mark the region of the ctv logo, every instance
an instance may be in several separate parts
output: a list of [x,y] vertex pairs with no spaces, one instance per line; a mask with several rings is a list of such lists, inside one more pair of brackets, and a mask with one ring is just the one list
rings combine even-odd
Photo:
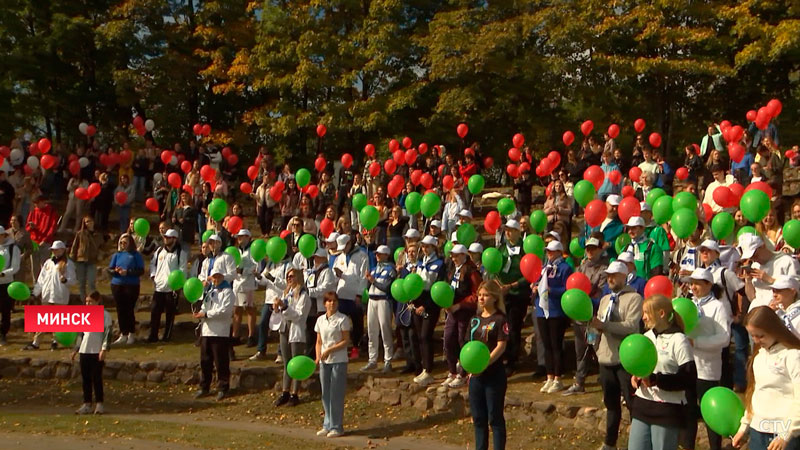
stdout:
[[763,430],[767,430],[767,432],[771,432],[776,436],[780,435],[781,436],[785,435],[789,432],[792,423],[791,419],[764,419],[759,422],[759,427]]
[[104,310],[102,305],[32,305],[24,307],[24,332],[104,332]]

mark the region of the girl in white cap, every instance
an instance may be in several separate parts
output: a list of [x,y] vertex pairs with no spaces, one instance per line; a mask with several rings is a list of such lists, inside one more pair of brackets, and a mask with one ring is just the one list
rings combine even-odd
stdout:
[[[64,242],[60,241],[54,241],[51,247],[52,254],[52,258],[47,260],[43,265],[32,293],[35,296],[41,296],[41,304],[61,305],[65,305],[69,304],[70,287],[76,284],[76,273],[74,263],[66,257],[66,246]],[[34,333],[33,341],[24,348],[26,349],[38,349],[41,332]],[[55,349],[57,345],[55,338],[51,344],[51,349]]]
[[773,309],[783,322],[787,329],[800,338],[800,299],[798,299],[798,291],[800,291],[800,284],[796,279],[788,277],[780,277],[772,285],[773,295],[773,299],[769,306]]

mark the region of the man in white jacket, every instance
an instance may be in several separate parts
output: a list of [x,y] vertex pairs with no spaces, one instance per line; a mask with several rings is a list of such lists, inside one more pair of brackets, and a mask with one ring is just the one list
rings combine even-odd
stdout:
[[11,298],[7,291],[8,285],[14,281],[14,277],[20,268],[21,252],[14,240],[4,228],[0,225],[0,256],[2,260],[3,267],[0,267],[0,346],[7,345],[6,336],[10,329],[11,312],[14,306],[14,299]]
[[324,248],[317,248],[313,256],[313,268],[310,268],[305,271],[305,281],[311,302],[311,306],[307,321],[306,336],[307,334],[307,341],[306,355],[313,358],[315,351],[316,336],[314,329],[318,317],[325,313],[324,300],[324,294],[328,292],[336,292],[338,283],[338,279],[328,264],[328,251]]
[[[262,310],[259,326],[259,337],[257,349],[257,353],[249,358],[254,361],[266,359],[266,348],[269,331],[278,331],[273,326],[272,319],[274,311],[273,307],[276,299],[280,298],[286,286],[286,280],[288,272],[292,269],[291,259],[287,253],[282,261],[276,264],[268,260],[266,266],[262,272],[256,275],[256,279],[258,284],[266,287],[265,292],[265,303]],[[283,362],[279,350],[275,362],[280,365]]]
[[207,291],[212,287],[211,279],[211,275],[214,269],[219,269],[228,283],[233,283],[237,274],[236,264],[233,257],[223,251],[221,237],[217,234],[212,234],[207,241],[211,248],[211,253],[203,262],[198,277],[203,283]]
[[169,285],[169,276],[173,271],[180,270],[186,274],[187,260],[188,255],[177,242],[179,235],[178,230],[170,229],[164,233],[164,245],[158,248],[153,255],[150,262],[150,276],[154,284],[153,302],[151,314],[149,342],[158,342],[158,334],[162,312],[166,311],[165,329],[162,341],[170,341],[174,323],[174,319],[177,309],[178,295]]
[[234,304],[234,296],[231,284],[225,278],[224,272],[218,267],[211,270],[211,287],[204,297],[200,311],[193,314],[195,318],[202,319],[200,354],[201,376],[200,389],[194,397],[199,398],[209,396],[213,368],[216,367],[218,382],[217,400],[221,400],[228,395],[230,376],[229,364],[230,334]]
[[363,311],[361,307],[361,298],[367,285],[366,275],[368,275],[369,263],[367,254],[359,248],[354,246],[349,235],[345,234],[337,237],[337,250],[341,252],[335,259],[333,270],[339,279],[336,291],[339,301],[339,311],[348,316],[353,323],[352,342],[353,346],[350,355],[350,359],[357,359],[364,329],[363,318]]
[[[54,241],[51,247],[52,258],[47,260],[43,265],[31,295],[41,296],[41,304],[64,305],[69,304],[70,286],[76,285],[76,272],[74,263],[66,257],[66,244],[61,241]],[[36,332],[32,342],[25,347],[26,350],[39,350],[39,342],[42,332]],[[54,338],[51,344],[51,350],[57,349],[57,343]]]
[[243,313],[247,313],[248,323],[248,336],[247,347],[255,347],[257,344],[256,310],[254,300],[254,293],[256,286],[255,275],[257,271],[257,262],[253,260],[250,253],[251,239],[251,233],[248,229],[241,228],[237,234],[238,247],[241,253],[241,263],[237,270],[237,275],[233,282],[233,288],[236,298],[233,319],[233,329],[232,334],[234,345],[240,344],[239,335],[239,331],[242,319]]

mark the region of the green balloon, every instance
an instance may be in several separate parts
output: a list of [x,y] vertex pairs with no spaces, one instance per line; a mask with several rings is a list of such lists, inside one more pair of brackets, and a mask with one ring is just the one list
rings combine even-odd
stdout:
[[508,216],[514,212],[516,208],[513,200],[509,198],[501,198],[497,204],[497,208],[500,214],[504,216]]
[[149,234],[150,228],[150,224],[145,218],[139,218],[134,221],[134,230],[135,234],[141,237],[145,237]]
[[205,231],[204,231],[201,237],[202,242],[206,242],[210,236],[214,234],[214,230],[210,229],[209,229]]
[[628,246],[631,242],[631,236],[627,233],[621,233],[615,241],[615,249],[618,254],[622,253]]
[[579,240],[577,237],[572,239],[569,245],[569,249],[571,254],[577,258],[582,258],[585,254],[585,249],[581,245]]
[[482,254],[481,259],[483,265],[486,270],[488,274],[497,274],[502,269],[503,259],[502,255],[498,249],[493,247],[485,249]]
[[442,281],[436,281],[431,288],[431,296],[434,302],[435,303],[442,308],[448,308],[453,305],[454,295],[454,291],[452,287],[449,283]]
[[190,303],[194,303],[199,300],[202,296],[204,288],[201,280],[195,277],[186,280],[183,286],[183,290],[184,296]]
[[424,281],[421,276],[416,273],[409,273],[404,279],[404,289],[410,300],[414,300],[418,298],[422,293],[424,291],[425,285]]
[[441,200],[438,194],[431,192],[425,194],[422,198],[421,203],[421,209],[422,213],[425,217],[429,218],[433,216],[439,211],[441,204]]
[[573,191],[575,200],[577,201],[580,206],[585,207],[589,202],[595,198],[596,194],[595,188],[591,182],[587,180],[581,180],[574,185],[574,189]]
[[698,223],[698,219],[695,210],[684,208],[674,211],[671,221],[672,229],[679,238],[684,239],[688,238],[696,230]]
[[0,254],[0,270],[2,270],[6,268],[6,261],[2,254],[1,256]]
[[398,247],[395,251],[393,257],[394,255],[394,262],[400,261],[399,260],[401,256],[405,251],[405,248],[403,247]]
[[317,248],[317,240],[313,235],[309,234],[305,234],[300,237],[298,244],[298,248],[301,254],[306,258],[310,258],[315,252]]
[[673,309],[681,318],[684,324],[684,333],[688,334],[696,327],[698,320],[698,311],[694,301],[684,297],[680,297],[672,300]]
[[485,180],[483,176],[479,174],[476,174],[471,176],[468,180],[468,190],[474,195],[479,194],[483,189],[485,185]]
[[290,378],[297,380],[305,380],[311,377],[316,369],[316,365],[313,359],[304,355],[299,355],[291,358],[286,367],[286,371]]
[[454,243],[453,241],[447,241],[444,246],[444,254],[445,258],[449,258],[450,257],[450,253],[455,244]]
[[640,378],[647,378],[653,373],[658,359],[657,351],[654,344],[648,337],[638,333],[627,336],[620,345],[619,356],[620,362],[625,370],[629,373]]
[[672,202],[673,212],[683,208],[688,209],[694,211],[697,209],[697,199],[695,195],[688,191],[684,191],[675,195]]
[[276,264],[283,260],[286,254],[287,250],[287,244],[285,240],[277,236],[274,236],[267,241],[267,255],[272,262]]
[[[728,212],[722,211],[714,216],[711,222],[712,233],[717,240],[722,240],[727,238],[732,234],[735,227],[735,221],[732,215]],[[800,225],[799,221],[797,225]]]
[[267,242],[262,239],[257,239],[253,241],[250,247],[250,255],[253,260],[257,263],[264,259],[267,253]]
[[650,208],[652,208],[653,218],[656,223],[660,225],[664,224],[670,220],[673,213],[673,198],[669,196],[665,195],[655,200],[654,205]]
[[490,352],[487,346],[482,341],[473,340],[466,343],[462,348],[460,352],[459,359],[462,368],[470,374],[480,374],[487,368],[490,360]]
[[77,332],[54,332],[54,340],[59,344],[64,347],[68,348],[73,346],[77,339]]
[[417,192],[410,192],[405,199],[405,206],[406,210],[409,215],[414,215],[420,212],[422,198],[423,198],[421,194]]
[[377,209],[373,205],[368,205],[360,210],[359,215],[359,219],[364,229],[369,230],[374,229],[378,222],[380,218],[380,214]]
[[21,282],[16,281],[9,284],[7,288],[7,292],[10,297],[18,301],[24,301],[28,299],[31,294],[30,290],[27,285]]
[[740,426],[740,420],[744,415],[745,409],[740,397],[733,391],[725,387],[719,386],[710,389],[702,396],[700,407],[702,416],[707,426],[717,433],[723,436],[732,436],[736,434]]
[[456,235],[459,243],[465,246],[469,247],[476,240],[477,234],[475,229],[473,225],[469,223],[463,223],[458,227]]
[[740,208],[745,218],[754,223],[761,221],[767,214],[770,208],[770,199],[766,193],[757,189],[753,189],[744,193],[740,201]]
[[646,203],[652,208],[657,200],[661,197],[667,195],[663,188],[653,188],[648,194],[645,199]]
[[208,212],[212,219],[216,221],[222,221],[227,214],[228,208],[226,201],[220,198],[216,198],[212,200],[208,207]]
[[581,289],[574,288],[566,291],[562,294],[561,301],[561,306],[564,313],[571,319],[581,322],[587,322],[591,320],[593,316],[593,306],[589,295]]
[[750,226],[744,226],[738,230],[737,235],[737,240],[744,234],[751,234],[758,235],[757,231],[754,227]]
[[543,240],[541,236],[533,234],[535,235],[528,235],[523,241],[523,251],[527,254],[534,254],[538,256],[541,260],[544,256],[544,251],[545,245]]
[[531,213],[529,220],[531,227],[535,233],[540,233],[544,231],[546,227],[547,223],[547,218],[545,213],[541,210],[536,210]]
[[390,291],[393,298],[397,301],[401,303],[408,303],[411,299],[406,290],[405,285],[405,280],[402,278],[397,278],[391,283],[390,287]]
[[353,196],[351,203],[354,211],[361,211],[367,204],[367,200],[366,196],[362,193],[358,193]]
[[237,267],[241,266],[241,253],[239,249],[234,246],[230,246],[225,249],[225,252],[233,258]]
[[300,168],[302,169],[297,170],[295,177],[298,187],[303,188],[307,186],[310,182],[311,178],[311,174],[308,169],[304,168]]
[[[790,246],[797,249],[800,245],[800,220],[792,219],[785,224],[783,228],[783,237],[786,243]],[[0,267],[4,267],[4,264],[0,264]]]
[[369,301],[369,296],[368,289],[365,288],[362,294],[361,298],[362,304],[367,305]]
[[169,273],[168,280],[168,284],[170,288],[174,291],[180,290],[184,285],[186,280],[183,270],[177,269]]

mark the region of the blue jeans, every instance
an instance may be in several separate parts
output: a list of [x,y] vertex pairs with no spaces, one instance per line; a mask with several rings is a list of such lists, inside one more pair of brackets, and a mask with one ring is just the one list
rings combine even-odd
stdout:
[[81,299],[83,301],[87,295],[87,283],[88,285],[88,293],[94,292],[96,289],[95,283],[97,270],[95,263],[83,262],[76,262],[76,274],[78,282]]
[[323,429],[330,431],[337,431],[343,434],[343,418],[347,378],[347,362],[329,364],[325,363],[320,363],[320,377],[322,396],[322,401],[324,412]]
[[740,324],[733,323],[731,326],[731,333],[733,334],[735,347],[733,374],[733,382],[734,386],[740,386],[744,387],[747,385],[746,374],[746,368],[750,349],[749,338],[746,328]]
[[135,196],[136,201],[142,201],[144,195],[146,191],[146,186],[147,178],[143,176],[134,176]]
[[201,211],[197,216],[197,226],[199,234],[202,239],[202,235],[206,230],[206,226],[207,220],[205,216]]
[[264,353],[266,353],[266,349],[267,341],[269,334],[269,323],[273,310],[273,305],[269,304],[264,304],[262,308],[260,321],[259,323],[259,327],[257,351]]
[[[766,450],[771,442],[774,438],[774,435],[770,433],[763,433],[750,428],[748,449],[753,450]],[[800,449],[800,439],[794,438],[787,442],[784,450],[796,450]]]
[[127,206],[118,206],[119,222],[119,228],[120,232],[125,232],[128,228],[130,220],[130,214],[131,208],[128,204]]
[[470,377],[469,389],[470,409],[473,420],[475,436],[475,450],[488,450],[489,426],[491,426],[493,435],[493,450],[504,450],[506,442],[506,425],[503,412],[504,402],[507,386],[507,380],[503,364],[496,362],[479,375],[474,375]]
[[650,424],[644,422],[634,418],[631,425],[630,434],[628,444],[628,450],[677,450],[678,444],[680,429]]

